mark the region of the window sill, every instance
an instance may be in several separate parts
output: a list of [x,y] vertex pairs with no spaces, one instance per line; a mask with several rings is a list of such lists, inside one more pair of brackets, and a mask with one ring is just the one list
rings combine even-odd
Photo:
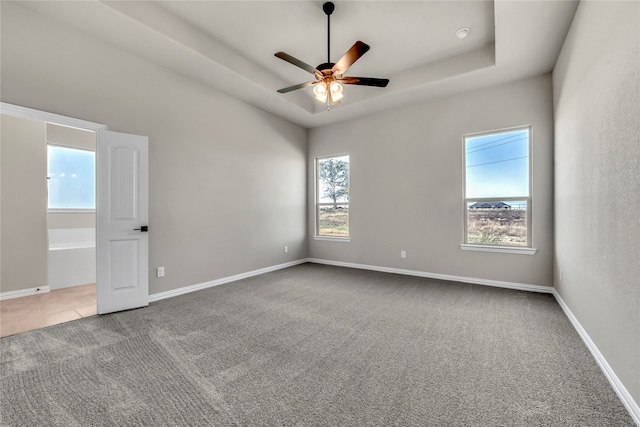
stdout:
[[315,240],[322,241],[326,241],[341,242],[346,243],[351,242],[351,237],[341,237],[321,236],[317,236],[317,235],[312,238]]
[[487,252],[504,253],[524,255],[534,255],[538,250],[534,248],[524,247],[498,246],[481,245],[465,244],[460,244],[460,249],[467,251],[474,251]]
[[65,213],[96,213],[96,209],[76,209],[54,208],[50,208],[46,211],[50,214]]

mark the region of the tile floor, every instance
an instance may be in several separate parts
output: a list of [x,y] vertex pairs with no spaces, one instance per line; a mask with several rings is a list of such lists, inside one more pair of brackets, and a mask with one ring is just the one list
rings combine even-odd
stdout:
[[56,290],[41,294],[0,301],[0,337],[8,336],[94,315],[96,314],[96,284],[83,285]]

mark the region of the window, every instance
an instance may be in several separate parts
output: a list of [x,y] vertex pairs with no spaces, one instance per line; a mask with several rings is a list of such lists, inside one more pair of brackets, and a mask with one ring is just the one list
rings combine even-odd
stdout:
[[465,190],[465,244],[524,247],[531,247],[530,219],[531,213],[530,184],[530,126],[508,130],[464,136]]
[[344,155],[338,157],[322,158],[316,159],[316,236],[339,238],[349,238],[349,155]]
[[95,152],[86,150],[58,146],[49,144],[47,161],[48,167],[48,209],[53,210],[95,210]]

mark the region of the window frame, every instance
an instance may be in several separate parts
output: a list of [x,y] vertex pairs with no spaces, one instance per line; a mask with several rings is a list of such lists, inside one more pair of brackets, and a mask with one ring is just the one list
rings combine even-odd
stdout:
[[[532,189],[533,161],[532,154],[533,128],[531,124],[497,129],[479,132],[467,133],[462,136],[462,192],[463,208],[463,239],[460,245],[462,250],[524,254],[532,255],[536,253],[538,249],[533,248],[532,235]],[[527,151],[528,169],[528,185],[527,187],[528,195],[524,196],[476,198],[467,198],[467,139],[491,135],[527,130],[528,131]],[[468,207],[470,203],[481,202],[504,202],[506,201],[526,201],[527,206],[526,217],[527,231],[527,245],[512,245],[502,244],[498,245],[486,243],[468,243],[468,215],[469,211]]]
[[315,157],[314,162],[314,217],[314,240],[319,240],[341,242],[351,242],[351,215],[349,211],[347,221],[348,236],[339,236],[321,235],[319,231],[319,225],[320,218],[319,211],[321,206],[335,205],[333,202],[320,202],[319,167],[319,162],[323,160],[344,157],[348,157],[349,167],[348,171],[349,185],[348,201],[338,202],[337,205],[346,205],[349,210],[350,206],[350,202],[351,196],[350,192],[351,184],[351,159],[350,154],[346,153],[332,155]]
[[[94,191],[94,208],[53,208],[49,207],[49,190],[47,185],[47,212],[55,214],[56,213],[96,213],[97,195]],[[95,182],[97,178],[97,173],[96,150],[91,148],[81,147],[59,143],[47,142],[47,150],[49,146],[81,151],[89,152],[94,154],[94,189],[96,185]],[[47,180],[49,183],[49,156],[47,152]]]

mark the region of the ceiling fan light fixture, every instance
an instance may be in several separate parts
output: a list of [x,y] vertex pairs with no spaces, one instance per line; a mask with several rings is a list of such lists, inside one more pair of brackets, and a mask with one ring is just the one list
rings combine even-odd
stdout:
[[340,102],[343,97],[343,86],[337,81],[331,78],[328,78],[324,80],[315,84],[313,91],[316,99],[323,103],[336,104],[340,103]]
[[327,88],[326,83],[323,81],[316,84],[315,85],[313,91],[317,100],[324,103],[327,99]]
[[330,88],[330,93],[331,99],[333,103],[338,103],[343,97],[343,86],[335,80],[331,83]]

